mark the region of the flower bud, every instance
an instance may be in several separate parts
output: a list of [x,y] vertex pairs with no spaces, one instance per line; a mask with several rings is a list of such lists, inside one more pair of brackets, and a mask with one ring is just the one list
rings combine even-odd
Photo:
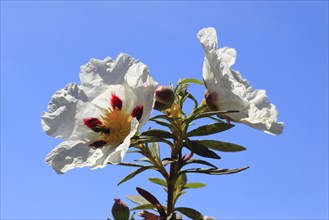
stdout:
[[112,213],[114,220],[128,220],[130,215],[129,207],[119,199],[114,199],[115,202],[112,208]]
[[218,110],[218,109],[215,104],[217,100],[218,96],[216,93],[212,92],[211,93],[207,90],[206,89],[205,95],[205,99],[206,103],[210,110],[216,110],[214,111]]
[[171,107],[172,103],[174,102],[175,96],[172,88],[168,86],[159,86],[156,90],[156,100],[154,108],[155,109],[160,111]]

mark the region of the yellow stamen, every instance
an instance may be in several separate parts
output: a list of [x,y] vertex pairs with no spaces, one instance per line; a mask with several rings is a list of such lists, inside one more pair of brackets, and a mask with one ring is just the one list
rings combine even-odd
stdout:
[[125,138],[129,133],[131,128],[131,125],[132,117],[115,107],[113,110],[109,108],[105,110],[105,115],[100,117],[103,119],[103,123],[104,127],[110,129],[110,133],[101,133],[101,139],[109,144],[121,144]]

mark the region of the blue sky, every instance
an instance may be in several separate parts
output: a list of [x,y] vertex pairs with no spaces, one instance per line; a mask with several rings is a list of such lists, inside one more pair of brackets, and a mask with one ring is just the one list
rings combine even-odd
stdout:
[[[217,29],[220,47],[227,46],[235,48],[238,54],[236,64],[232,67],[238,71],[257,89],[266,89],[270,100],[279,109],[279,120],[285,122],[285,132],[279,136],[272,136],[242,125],[221,134],[213,135],[214,139],[236,143],[247,147],[247,151],[236,153],[221,153],[221,161],[211,161],[224,168],[234,168],[249,165],[251,169],[234,175],[220,176],[190,175],[188,180],[205,182],[208,186],[202,189],[192,190],[182,197],[177,205],[197,208],[205,215],[210,215],[220,219],[328,219],[328,1],[249,1],[169,2],[161,1],[157,2],[55,1],[48,2],[34,1],[1,1],[1,219],[105,219],[109,216],[114,197],[123,199],[130,207],[134,205],[125,199],[127,195],[136,194],[135,187],[142,186],[156,195],[164,202],[166,197],[163,190],[147,181],[147,177],[158,177],[156,172],[147,172],[118,187],[117,182],[134,169],[111,166],[91,172],[88,168],[72,170],[63,175],[58,175],[44,161],[44,157],[61,141],[47,136],[41,130],[40,117],[54,92],[71,82],[79,82],[79,68],[91,58],[103,59],[108,56],[115,58],[121,51],[139,59],[148,66],[153,77],[161,84],[166,85],[184,77],[201,79],[203,50],[195,35],[201,28],[212,26]],[[195,86],[190,89],[201,100],[205,89],[200,86]]]

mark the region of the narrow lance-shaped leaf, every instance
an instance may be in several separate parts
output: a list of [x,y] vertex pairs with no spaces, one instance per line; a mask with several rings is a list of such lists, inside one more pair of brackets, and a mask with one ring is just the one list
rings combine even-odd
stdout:
[[152,129],[141,133],[141,136],[153,136],[163,138],[174,138],[174,135],[171,133],[167,131],[158,129]]
[[198,101],[197,100],[194,96],[189,93],[188,96],[188,98],[192,100],[194,103],[194,108],[192,109],[197,109],[198,105]]
[[169,141],[163,138],[160,138],[152,136],[140,136],[139,139],[135,140],[136,141],[132,144],[140,144],[147,143],[158,142],[162,142],[168,144],[170,146],[173,144]]
[[166,216],[166,213],[160,202],[157,199],[157,198],[147,191],[141,188],[137,187],[136,188],[136,189],[141,196],[142,196],[148,201],[156,207],[161,217],[162,216]]
[[[153,162],[149,160],[151,159],[145,157],[143,158],[139,158],[134,160],[140,162],[146,162],[151,163]],[[145,165],[144,164],[144,166],[145,166]]]
[[168,123],[161,120],[155,119],[149,121],[152,121],[162,126],[169,127],[167,128],[171,129],[174,127],[172,125]]
[[197,182],[191,182],[186,184],[182,187],[186,188],[191,189],[197,188],[201,188],[206,186],[206,184]]
[[180,172],[183,173],[197,173],[213,175],[218,175],[231,174],[236,173],[247,169],[250,167],[246,166],[248,167],[244,167],[235,169],[223,169],[205,168],[198,168],[188,169]]
[[150,153],[153,158],[158,158],[156,159],[160,160],[160,151],[159,146],[157,142],[153,143],[150,143],[149,147]]
[[183,78],[185,79],[181,79],[178,83],[180,85],[184,84],[191,83],[202,85],[204,84],[203,81],[197,79],[191,78]]
[[181,187],[187,183],[187,178],[186,174],[184,174],[180,175],[177,179],[175,184],[175,188]]
[[133,202],[139,205],[143,205],[150,204],[145,198],[139,195],[131,195],[126,197],[128,198],[128,199]]
[[183,189],[184,190],[183,186],[186,185],[187,181],[187,177],[185,173],[182,173],[177,179],[174,187],[175,191],[174,189],[174,204],[175,204],[177,200],[180,196],[180,195],[184,194],[184,193]]
[[148,167],[145,165],[133,163],[122,162],[116,165],[119,165],[133,167]]
[[137,175],[138,174],[146,170],[150,169],[154,169],[156,167],[152,166],[144,166],[146,167],[142,167],[136,170],[128,175],[117,184],[118,185],[122,184],[122,183],[127,181],[131,179]]
[[227,130],[235,126],[233,124],[223,123],[215,123],[213,124],[212,124],[201,126],[187,133],[188,138],[189,137],[194,136],[203,136],[213,134]]
[[205,165],[215,168],[217,168],[216,166],[206,161],[198,159],[193,158],[185,162],[185,166],[186,165],[194,163]]
[[165,180],[158,178],[149,178],[148,180],[153,183],[166,187],[167,187],[167,182]]
[[149,118],[150,122],[151,121],[159,119],[164,119],[171,123],[172,123],[175,118],[172,118],[166,115],[159,115]]
[[194,153],[200,156],[207,157],[207,158],[220,159],[220,156],[219,156],[214,152],[210,150],[206,147],[204,147],[204,146],[194,142],[195,143],[189,142],[185,142],[184,146],[185,146]]
[[225,152],[236,152],[246,150],[246,148],[242,146],[235,144],[213,140],[200,140],[196,141],[190,141],[192,145],[194,142],[194,144],[201,145],[205,147],[220,151]]
[[[194,120],[197,119],[213,116],[216,116],[220,114],[234,113],[238,113],[240,111],[236,110],[230,110],[228,111],[217,111],[203,112],[195,115],[195,117],[193,117]],[[217,119],[220,121],[222,120]],[[225,123],[224,121],[221,122]]]
[[203,215],[201,213],[194,209],[190,208],[182,207],[177,207],[179,208],[175,208],[175,210],[180,212],[186,216],[192,219],[197,220],[201,220],[203,219]]
[[146,210],[153,209],[156,207],[154,205],[149,203],[149,204],[140,205],[133,208],[130,210]]

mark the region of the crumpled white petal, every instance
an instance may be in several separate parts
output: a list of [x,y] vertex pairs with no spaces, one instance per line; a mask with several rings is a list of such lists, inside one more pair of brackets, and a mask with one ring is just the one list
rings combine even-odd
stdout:
[[80,75],[81,86],[90,99],[88,100],[92,100],[102,93],[107,89],[109,85],[122,84],[126,80],[131,86],[135,85],[139,87],[154,84],[153,80],[149,73],[147,66],[136,59],[129,56],[129,55],[121,53],[114,61],[109,57],[105,58],[104,60],[92,59],[85,65],[81,66]]
[[101,149],[94,149],[89,147],[87,143],[84,143],[80,141],[65,141],[60,144],[52,151],[48,154],[45,161],[54,168],[57,173],[62,174],[71,169],[76,168],[81,168],[87,166],[91,166],[95,164],[98,159],[104,156]]
[[135,118],[132,123],[130,132],[125,139],[123,143],[118,146],[104,146],[103,148],[95,149],[89,147],[89,142],[77,141],[65,141],[60,144],[52,151],[48,154],[46,158],[46,162],[53,167],[58,174],[62,174],[69,170],[76,168],[81,168],[89,165],[92,169],[101,168],[105,167],[108,163],[117,164],[121,162],[130,145],[130,140],[134,135],[137,132],[138,122]]
[[87,96],[82,89],[80,89],[79,85],[73,83],[69,83],[65,88],[58,91],[53,95],[50,102],[48,106],[48,112],[43,112],[41,121],[43,130],[50,136],[58,138],[66,139],[70,137],[74,128],[75,120],[76,105],[80,102],[84,102],[88,100]]
[[[53,95],[48,107],[48,112],[42,112],[42,126],[44,131],[51,136],[65,140],[55,148],[46,158],[46,162],[54,168],[59,173],[63,173],[73,168],[89,166],[93,169],[105,167],[108,163],[116,164],[121,162],[130,145],[130,140],[141,127],[147,122],[153,108],[155,100],[155,90],[158,84],[149,74],[149,71],[146,65],[126,54],[119,54],[116,60],[107,57],[103,60],[91,59],[89,63],[81,67],[80,76],[81,84],[69,84],[64,89],[60,90]],[[99,148],[91,147],[91,144],[101,140],[100,133],[93,130],[84,123],[84,119],[93,118],[102,119],[106,109],[114,109],[111,105],[111,98],[112,94],[118,96],[122,102],[122,112],[130,116],[135,107],[142,106],[142,114],[138,121],[134,117],[130,126],[130,131],[121,144],[104,145]]]
[[236,122],[240,122],[257,129],[272,134],[281,134],[283,130],[283,122],[278,122],[277,119],[278,113],[274,105],[269,102],[265,90],[254,90],[246,79],[241,76],[240,73],[230,68],[235,63],[236,55],[236,51],[232,48],[225,47],[218,49],[217,42],[217,36],[215,28],[203,28],[197,35],[203,47],[205,54],[203,69],[203,77],[207,88],[209,92],[215,94],[216,99],[215,99],[213,104],[220,110],[224,111],[229,110],[238,110],[241,112],[227,114],[227,117]]

